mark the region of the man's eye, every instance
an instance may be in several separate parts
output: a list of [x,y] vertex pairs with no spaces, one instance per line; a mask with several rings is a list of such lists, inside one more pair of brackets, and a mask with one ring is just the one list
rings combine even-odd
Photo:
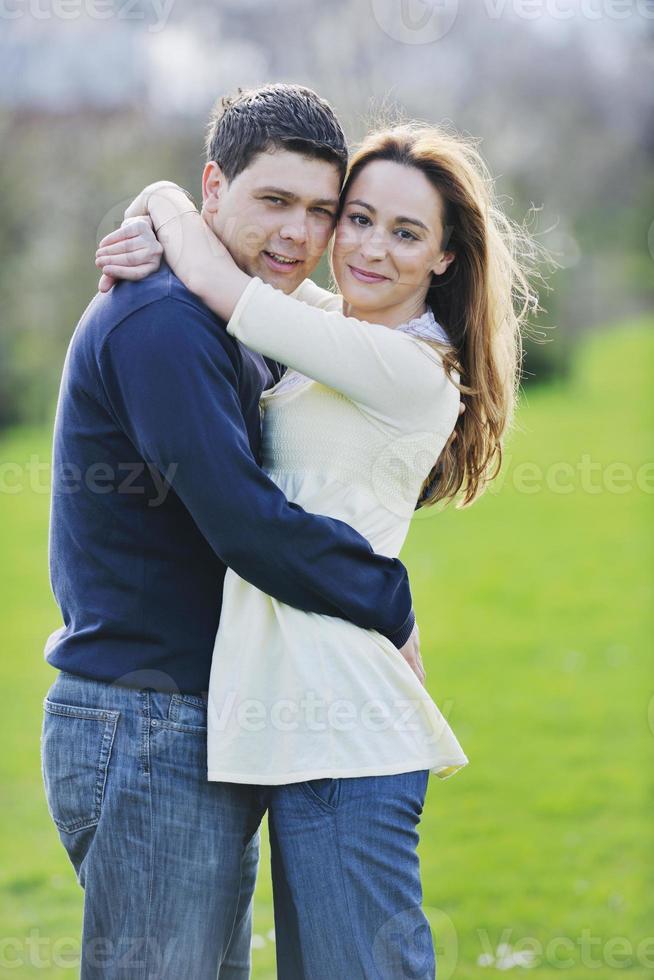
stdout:
[[326,216],[332,219],[335,217],[334,213],[328,209],[321,207],[316,207],[312,209],[315,213],[317,213],[322,216]]
[[271,202],[275,204],[281,204],[285,203],[283,199],[278,197],[272,196],[265,196],[264,199]]

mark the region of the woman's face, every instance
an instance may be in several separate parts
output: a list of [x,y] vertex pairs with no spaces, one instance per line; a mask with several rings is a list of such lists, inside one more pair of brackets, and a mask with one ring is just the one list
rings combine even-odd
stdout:
[[442,249],[444,204],[441,195],[419,169],[385,160],[375,160],[365,165],[350,185],[336,229],[332,257],[334,275],[351,315],[370,321],[396,326],[424,312],[426,295],[433,274],[442,275],[455,255]]

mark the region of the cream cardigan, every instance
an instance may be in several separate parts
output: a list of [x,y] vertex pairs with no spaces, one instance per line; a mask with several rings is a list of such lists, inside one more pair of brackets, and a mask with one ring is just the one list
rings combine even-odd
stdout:
[[[286,377],[262,396],[262,466],[288,497],[306,510],[344,520],[366,537],[377,552],[394,557],[399,554],[423,483],[451,433],[458,415],[459,392],[447,377],[438,353],[418,338],[421,332],[443,340],[443,330],[429,317],[395,329],[344,317],[341,298],[306,280],[291,298],[256,278],[246,288],[226,329],[243,343],[306,377]],[[241,783],[282,784],[322,777],[348,777],[389,774],[428,769],[443,779],[469,762],[449,724],[397,649],[382,635],[339,619],[301,611],[271,598],[228,570],[224,584],[222,612],[213,655],[209,692],[208,779]]]

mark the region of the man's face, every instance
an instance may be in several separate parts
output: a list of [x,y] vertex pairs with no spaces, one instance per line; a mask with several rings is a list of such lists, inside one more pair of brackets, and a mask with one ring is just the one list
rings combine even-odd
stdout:
[[316,266],[328,243],[334,229],[340,185],[338,168],[329,162],[282,149],[276,149],[258,154],[249,166],[228,183],[216,163],[207,163],[203,177],[203,212],[210,225],[227,247],[242,270],[261,279],[286,293],[292,293]]

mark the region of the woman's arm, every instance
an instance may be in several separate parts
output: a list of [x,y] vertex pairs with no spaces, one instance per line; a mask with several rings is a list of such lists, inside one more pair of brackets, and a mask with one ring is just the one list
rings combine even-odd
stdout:
[[125,220],[121,228],[104,237],[96,252],[96,264],[104,273],[99,287],[106,292],[116,279],[140,280],[159,266],[162,252],[171,269],[190,290],[200,295],[219,280],[220,292],[212,295],[211,309],[227,320],[250,278],[237,267],[230,254],[206,223],[187,192],[172,182],[161,181],[147,186],[125,211]]
[[242,294],[227,325],[227,330],[247,346],[297,370],[346,396],[391,424],[414,428],[418,418],[429,429],[436,416],[443,431],[453,428],[458,414],[459,392],[446,376],[437,352],[406,334],[381,325],[364,322],[345,316],[336,310],[328,311],[308,305],[254,278]]
[[[306,283],[298,291],[318,301],[323,308],[315,308],[243,273],[180,188],[158,184],[146,188],[125,213],[130,218],[149,213],[166,259],[176,275],[214,311],[228,322],[227,330],[249,347],[340,392],[393,425],[415,427],[417,417],[429,428],[435,416],[447,431],[455,425],[460,395],[444,373],[438,354],[423,343],[390,328],[346,317],[336,309],[326,310],[324,306],[339,305],[339,298]],[[111,270],[111,254],[99,249],[99,262],[108,262],[104,269]]]
[[342,313],[343,301],[341,295],[320,287],[310,279],[305,279],[300,285],[292,294],[294,298],[314,307],[328,311],[334,311]]

